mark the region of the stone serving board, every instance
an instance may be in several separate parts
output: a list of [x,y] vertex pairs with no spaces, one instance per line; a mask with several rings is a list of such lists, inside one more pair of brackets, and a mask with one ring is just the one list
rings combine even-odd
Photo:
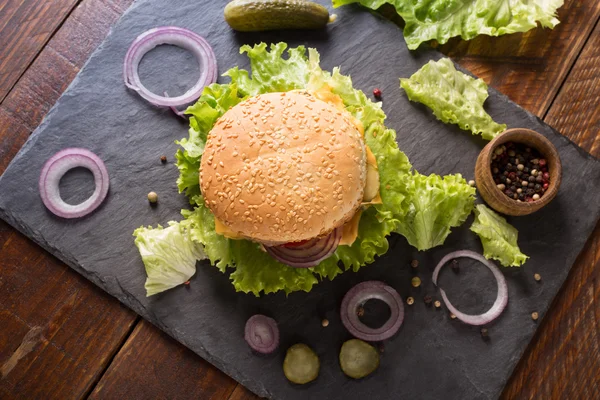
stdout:
[[[547,136],[558,148],[564,167],[563,185],[555,201],[534,215],[508,219],[519,231],[520,248],[532,258],[521,268],[502,268],[508,282],[510,301],[504,314],[489,327],[490,340],[482,340],[478,329],[450,319],[447,311],[426,307],[421,298],[427,293],[440,298],[431,282],[431,271],[445,253],[464,248],[482,251],[478,238],[468,230],[471,220],[451,234],[443,246],[419,253],[396,234],[390,238],[390,251],[370,266],[317,285],[310,293],[272,294],[260,298],[235,292],[226,276],[207,263],[200,263],[189,287],[180,287],[148,299],[144,289],[145,272],[131,234],[135,228],[179,219],[179,210],[188,206],[185,196],[177,194],[174,140],[187,136],[187,125],[168,110],[155,109],[123,86],[122,65],[127,48],[137,35],[155,26],[176,25],[194,30],[211,42],[218,59],[220,74],[234,66],[248,67],[247,59],[237,51],[245,43],[284,41],[318,48],[325,70],[340,65],[343,73],[351,75],[356,86],[369,94],[375,86],[382,89],[388,126],[397,130],[399,145],[420,173],[462,173],[468,180],[473,177],[475,160],[485,141],[438,121],[426,107],[409,102],[399,87],[398,77],[408,77],[427,61],[442,56],[433,50],[408,51],[398,27],[356,6],[337,9],[338,20],[324,31],[247,34],[234,34],[222,20],[224,1],[174,0],[139,0],[128,10],[0,178],[0,216],[24,234],[161,329],[259,395],[277,399],[480,399],[497,398],[538,326],[529,316],[535,310],[543,316],[595,225],[600,213],[600,163],[561,135],[493,89],[485,106],[495,119],[510,126],[531,128]],[[396,288],[402,297],[415,296],[416,304],[406,308],[405,322],[396,336],[384,343],[385,349],[378,372],[360,381],[345,378],[337,362],[340,345],[351,336],[342,326],[338,310],[344,293],[355,284],[368,279],[382,280]],[[89,216],[75,220],[59,219],[46,210],[38,194],[38,178],[44,161],[64,147],[87,147],[105,160],[111,178],[109,195],[101,207]],[[197,77],[197,67],[191,54],[163,45],[146,56],[141,67],[142,80],[156,92],[168,91],[173,96],[182,93]],[[482,312],[494,302],[496,285],[488,270],[462,260],[459,274],[445,271],[440,278],[452,301],[466,312]],[[287,347],[298,342],[308,343],[319,355],[322,369],[317,380],[305,386],[290,385],[280,369]],[[271,356],[254,356],[242,337],[246,319],[259,311],[277,319],[281,332],[281,348]],[[67,201],[79,201],[92,192],[90,173],[76,169],[61,180],[61,191]],[[158,207],[149,207],[145,195],[153,189],[161,198]],[[409,280],[417,273],[424,283],[416,290]],[[408,267],[412,258],[421,261],[416,271]],[[543,275],[541,284],[533,280],[534,271]],[[165,166],[158,159],[163,153],[170,159]],[[328,328],[321,327],[322,317],[330,320]]]

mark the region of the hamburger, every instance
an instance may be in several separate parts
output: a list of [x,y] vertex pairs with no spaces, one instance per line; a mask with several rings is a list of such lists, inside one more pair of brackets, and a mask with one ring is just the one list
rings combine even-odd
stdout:
[[214,216],[216,232],[230,239],[244,239],[259,243],[274,258],[288,265],[298,267],[312,267],[332,254],[339,245],[351,245],[356,238],[362,206],[378,202],[379,180],[375,158],[365,144],[362,124],[342,107],[321,94],[295,90],[263,94],[246,99],[224,113],[209,133],[200,166],[199,181],[204,203]]

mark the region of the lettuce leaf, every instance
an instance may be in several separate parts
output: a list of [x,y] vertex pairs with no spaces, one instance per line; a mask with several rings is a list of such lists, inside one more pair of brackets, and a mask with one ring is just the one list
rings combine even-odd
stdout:
[[409,243],[419,250],[426,250],[442,244],[450,232],[450,228],[461,225],[466,219],[473,209],[475,197],[475,188],[471,187],[460,174],[450,175],[443,177],[434,174],[427,176],[415,172],[412,176],[404,180],[407,186],[406,190],[409,195],[409,211],[398,226],[398,232],[405,236]]
[[432,109],[435,116],[445,123],[458,124],[461,129],[470,131],[474,134],[481,134],[484,139],[491,140],[506,129],[506,125],[494,122],[489,114],[484,110],[483,105],[488,96],[488,88],[483,80],[473,78],[456,70],[452,62],[446,57],[436,62],[430,61],[408,79],[400,79],[401,86],[406,92],[410,100],[422,103]]
[[484,256],[489,259],[494,259],[499,261],[504,267],[513,266],[518,267],[522,265],[529,257],[522,253],[517,245],[518,233],[517,229],[507,223],[506,219],[484,205],[480,204],[475,207],[475,219],[470,229],[480,237],[484,251]]
[[168,227],[164,228],[158,224],[158,228],[146,227],[140,227],[134,231],[135,241],[144,263],[147,276],[145,287],[148,297],[172,288],[188,281],[196,271],[196,261],[206,258],[201,245],[191,239],[189,231],[175,222],[170,222]]
[[337,7],[348,4],[357,3],[374,10],[387,3],[392,5],[405,22],[404,35],[409,49],[416,49],[423,42],[434,39],[441,44],[446,43],[450,38],[459,36],[467,41],[481,34],[492,36],[498,36],[518,32],[525,32],[536,27],[538,22],[544,27],[553,28],[559,23],[556,13],[558,8],[563,5],[563,0],[429,0],[425,1],[405,0],[333,0],[333,6]]

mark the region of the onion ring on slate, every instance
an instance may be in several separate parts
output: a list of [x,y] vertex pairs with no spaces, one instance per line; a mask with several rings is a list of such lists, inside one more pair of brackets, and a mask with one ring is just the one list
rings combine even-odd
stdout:
[[[136,92],[143,98],[155,106],[175,108],[186,105],[196,100],[200,97],[204,87],[217,81],[217,62],[213,50],[206,40],[194,32],[183,28],[169,26],[151,29],[138,36],[131,45],[126,55],[123,69],[125,85]],[[195,55],[200,67],[200,76],[196,84],[183,95],[175,97],[161,96],[151,92],[141,82],[138,71],[139,65],[145,54],[157,46],[163,44],[170,44],[186,49]]]
[[467,324],[472,325],[484,325],[496,319],[504,310],[508,302],[508,293],[507,284],[504,276],[498,267],[492,262],[483,257],[481,254],[468,250],[462,250],[447,254],[437,265],[433,272],[432,281],[437,287],[437,281],[440,270],[446,263],[452,259],[459,258],[470,258],[478,261],[485,265],[493,274],[498,286],[498,292],[496,300],[490,309],[484,313],[479,315],[471,315],[460,312],[451,304],[444,290],[440,288],[440,292],[444,302],[447,307],[458,319]]
[[279,344],[279,330],[276,321],[273,319],[261,314],[256,314],[248,319],[245,326],[245,339],[251,348],[259,353],[268,354],[276,350]]
[[[107,195],[109,187],[109,178],[107,170],[102,160],[96,155],[89,150],[78,148],[68,148],[58,152],[47,161],[44,165],[41,172],[39,182],[39,189],[42,200],[45,206],[54,214],[63,218],[76,218],[84,216],[92,212],[100,205]],[[77,167],[82,167],[91,171],[94,177],[95,189],[92,195],[85,201],[77,205],[70,205],[60,198],[59,184],[62,177],[70,170]]]
[[[399,295],[396,290],[382,282],[378,281],[367,281],[358,284],[348,291],[343,299],[340,312],[342,321],[344,325],[351,334],[357,338],[367,341],[381,341],[389,338],[395,334],[402,324],[404,316],[404,305]],[[357,308],[370,299],[378,299],[385,302],[389,306],[391,315],[387,322],[382,326],[375,329],[369,327],[361,322],[357,314]]]

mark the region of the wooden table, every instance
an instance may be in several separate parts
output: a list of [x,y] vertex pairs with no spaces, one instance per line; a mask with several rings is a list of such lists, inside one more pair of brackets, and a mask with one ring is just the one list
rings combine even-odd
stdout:
[[[256,399],[246,389],[152,326],[0,220],[0,398],[45,399],[93,398],[106,399],[192,398],[197,399]],[[498,38],[479,37],[469,42],[456,40],[441,47],[443,52],[567,136],[596,157],[600,156],[600,3],[596,0],[567,0],[559,12],[561,23],[555,30],[540,29]],[[4,170],[32,132],[132,0],[0,0],[0,174]],[[503,398],[548,399],[600,399],[600,223],[577,260],[568,278],[505,389]]]

